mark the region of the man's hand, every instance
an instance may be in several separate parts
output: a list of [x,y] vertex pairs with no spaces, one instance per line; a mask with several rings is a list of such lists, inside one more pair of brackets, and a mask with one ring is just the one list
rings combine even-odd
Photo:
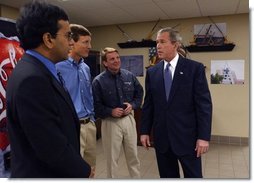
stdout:
[[118,118],[118,117],[122,117],[124,114],[124,109],[120,108],[114,108],[112,111],[112,116]]
[[148,150],[149,150],[150,145],[151,147],[149,135],[141,135],[140,138],[140,140],[143,146]]
[[197,153],[197,157],[199,157],[203,154],[207,152],[208,152],[209,146],[209,142],[204,140],[198,139],[196,143],[196,147],[195,150]]
[[124,110],[124,115],[127,115],[131,113],[132,109],[132,105],[130,103],[124,102],[126,103],[122,103],[127,106]]
[[95,174],[95,167],[91,167],[91,172],[89,176],[89,178],[94,178]]

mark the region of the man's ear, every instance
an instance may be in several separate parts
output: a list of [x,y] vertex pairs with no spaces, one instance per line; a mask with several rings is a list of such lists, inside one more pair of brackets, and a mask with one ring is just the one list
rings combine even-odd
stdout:
[[44,44],[46,47],[51,49],[54,45],[54,39],[51,34],[47,32],[48,33],[44,33],[43,36],[43,40]]
[[107,68],[107,61],[103,60],[102,62],[105,68]]
[[178,49],[179,47],[179,43],[177,42],[176,41],[174,47]]

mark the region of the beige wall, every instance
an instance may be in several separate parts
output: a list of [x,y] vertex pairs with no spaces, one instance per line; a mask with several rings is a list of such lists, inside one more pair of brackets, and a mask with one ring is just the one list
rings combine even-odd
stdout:
[[[224,22],[227,23],[227,37],[229,41],[233,41],[236,45],[232,51],[226,52],[207,52],[189,53],[189,58],[202,62],[206,67],[207,77],[212,96],[213,104],[213,117],[212,134],[215,135],[245,137],[249,137],[250,116],[249,112],[250,88],[250,68],[250,46],[249,38],[250,40],[249,14],[240,14],[242,15],[222,16],[211,17],[216,23],[220,23]],[[210,85],[210,60],[234,60],[236,59],[241,59],[245,60],[245,85]],[[93,50],[100,50],[107,46],[118,48],[121,55],[144,55],[144,72],[146,71],[145,67],[149,65],[148,60],[148,48],[120,49],[117,44],[119,42],[124,42],[128,40],[126,39],[116,26],[103,26],[99,27],[89,27],[89,29],[93,35],[92,42]],[[186,46],[193,38],[193,25],[198,24],[211,23],[207,17],[200,17],[202,18],[182,19],[160,21],[157,27],[165,27],[179,25],[175,28],[179,30],[183,38],[183,42]],[[133,39],[139,41],[147,36],[156,22],[144,22],[146,23],[126,24],[120,25],[123,30]],[[18,10],[0,5],[0,16],[13,19],[16,19],[18,15]],[[140,82],[144,86],[145,77],[138,77]],[[153,40],[155,40],[156,34],[153,35]]]
[[19,12],[17,9],[6,6],[0,4],[0,17],[3,17],[15,20],[17,19]]

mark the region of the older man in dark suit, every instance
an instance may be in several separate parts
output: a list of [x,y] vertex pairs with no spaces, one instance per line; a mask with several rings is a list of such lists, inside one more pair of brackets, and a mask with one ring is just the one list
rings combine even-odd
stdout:
[[68,58],[68,53],[73,42],[69,25],[68,17],[64,11],[58,7],[38,1],[34,1],[22,8],[21,15],[17,22],[17,28],[22,47],[27,51],[15,68],[8,82],[7,91],[7,110],[8,126],[11,148],[11,177],[16,178],[59,178],[68,177],[72,178],[79,177],[81,178],[92,177],[91,167],[82,159],[79,149],[79,134],[80,124],[72,102],[70,97],[62,85],[61,77],[58,77],[54,64],[60,61]]
[[202,178],[201,155],[208,151],[211,132],[212,104],[203,64],[184,58],[177,53],[177,51],[181,43],[181,38],[178,32],[170,28],[165,28],[158,31],[157,36],[157,54],[162,61],[147,70],[146,79],[146,95],[142,111],[141,134],[141,142],[147,149],[150,145],[150,140],[149,135],[153,126],[154,142],[159,172],[161,178],[180,178],[178,162],[180,162],[183,169],[184,177],[189,178]]

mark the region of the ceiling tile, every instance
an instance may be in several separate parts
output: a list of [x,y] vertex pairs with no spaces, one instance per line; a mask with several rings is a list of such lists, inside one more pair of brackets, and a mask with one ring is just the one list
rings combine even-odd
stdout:
[[[211,16],[232,14],[245,13],[249,12],[249,0],[69,0],[65,1],[59,0],[49,0],[47,1],[61,7],[66,10],[70,18],[70,21],[88,26],[96,26],[117,24],[132,23],[148,21],[154,21],[160,18],[161,20],[168,19],[188,18],[204,16]],[[24,4],[31,0],[0,0],[0,4],[1,4],[16,8],[20,8]]]

